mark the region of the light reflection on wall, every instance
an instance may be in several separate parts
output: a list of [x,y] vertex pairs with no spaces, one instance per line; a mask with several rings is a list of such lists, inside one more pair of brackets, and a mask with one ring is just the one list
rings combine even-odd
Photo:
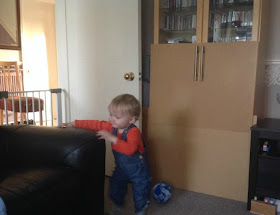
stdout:
[[[44,90],[49,89],[48,63],[47,55],[46,38],[44,32],[35,33],[33,32],[30,34],[23,34],[22,39],[24,46],[22,50],[23,52],[23,59],[24,63],[23,67],[24,71],[24,91],[35,90]],[[47,95],[45,103],[49,106],[50,104],[50,97]],[[50,112],[50,108],[48,108],[47,115],[47,119],[51,118]],[[39,121],[39,113],[35,114],[36,121]],[[45,94],[41,93],[39,98],[45,99]],[[33,114],[30,112],[28,116],[30,120],[33,118]],[[39,97],[40,94],[35,93],[33,97]],[[45,120],[45,115],[43,112],[43,120]],[[32,97],[32,94],[27,95]]]
[[48,68],[47,53],[46,44],[46,40],[45,36],[43,32],[40,33],[32,35],[33,36],[29,38],[25,36],[24,34],[22,39],[23,41],[24,46],[26,46],[29,48],[23,48],[23,56],[24,66],[23,64],[24,72],[24,86],[25,90],[40,90],[49,89]]

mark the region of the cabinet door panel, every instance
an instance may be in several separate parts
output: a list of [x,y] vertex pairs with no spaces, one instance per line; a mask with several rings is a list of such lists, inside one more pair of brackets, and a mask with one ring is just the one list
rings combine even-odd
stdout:
[[[203,81],[194,81],[195,45],[191,44],[185,45],[152,45],[152,51],[151,74],[151,84],[149,116],[150,122],[162,124],[179,125],[196,128],[220,129],[225,130],[244,131],[248,131],[252,123],[255,89],[257,57],[258,46],[257,42],[244,42],[240,43],[227,43],[203,44],[205,53],[203,59]],[[200,58],[198,57],[198,65],[200,65]],[[200,69],[198,66],[198,73]]]
[[205,53],[204,52],[203,65],[203,81],[201,81],[197,93],[196,101],[194,101],[196,108],[200,114],[198,114],[196,120],[197,126],[208,128],[241,131],[248,131],[252,123],[255,89],[257,64],[258,42],[243,42],[241,43],[229,43],[203,44]]
[[256,16],[258,16],[259,8],[259,0],[255,1],[251,0],[247,1],[214,1],[204,0],[204,16],[203,37],[203,42],[229,42],[248,41],[252,41],[252,32],[253,24],[258,26],[258,22],[253,22],[253,12],[255,11]]
[[169,124],[184,125],[191,123],[191,118],[196,115],[191,111],[195,111],[192,101],[196,94],[196,89],[199,83],[193,80],[194,76],[195,52],[195,45],[191,44],[183,44],[165,45],[152,45],[151,53],[151,82],[150,97],[149,120],[151,120],[155,123]]
[[154,44],[180,43],[179,42],[189,43],[193,42],[200,43],[202,35],[203,4],[203,0],[187,0],[183,1],[171,0],[154,0]]

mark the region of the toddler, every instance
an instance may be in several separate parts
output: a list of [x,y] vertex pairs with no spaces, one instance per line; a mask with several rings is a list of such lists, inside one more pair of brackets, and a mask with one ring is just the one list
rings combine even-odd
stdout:
[[110,114],[109,121],[87,120],[76,120],[73,122],[63,123],[58,127],[72,127],[96,130],[98,130],[97,135],[101,138],[111,142],[116,166],[112,176],[110,187],[110,196],[114,204],[115,204],[113,208],[108,214],[112,215],[122,214],[124,200],[127,190],[127,186],[128,182],[132,182],[134,205],[135,213],[138,215],[145,215],[145,211],[148,206],[151,189],[151,179],[148,161],[146,155],[146,146],[143,140],[141,132],[134,124],[139,118],[141,109],[139,101],[133,96],[129,94],[123,94],[114,98],[109,105],[108,109]]

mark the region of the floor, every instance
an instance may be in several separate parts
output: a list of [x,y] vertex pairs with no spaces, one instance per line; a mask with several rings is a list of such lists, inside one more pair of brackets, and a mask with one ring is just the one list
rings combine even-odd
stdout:
[[[246,208],[246,203],[213,196],[179,189],[173,189],[171,198],[168,202],[164,204],[158,203],[153,199],[151,199],[151,203],[147,211],[147,215],[252,215]],[[129,184],[128,189],[128,193],[126,197],[124,211],[123,215],[133,215],[134,213],[133,205],[132,188],[131,184]],[[109,198],[109,190],[110,178],[106,176],[105,183],[105,211],[109,211],[112,206],[112,203]]]

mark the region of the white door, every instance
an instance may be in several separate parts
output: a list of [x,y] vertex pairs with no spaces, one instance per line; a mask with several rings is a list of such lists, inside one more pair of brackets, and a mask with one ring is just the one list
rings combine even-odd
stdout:
[[[64,121],[72,121],[76,119],[89,119],[108,120],[108,105],[112,99],[119,94],[128,93],[132,94],[141,101],[140,90],[141,85],[139,79],[141,53],[140,20],[140,0],[56,0],[56,16],[58,59],[59,87],[65,89],[66,93],[66,112]],[[111,175],[114,165],[114,161],[111,150],[110,144],[106,142],[106,175]],[[129,81],[124,79],[124,74],[134,72],[134,81]]]

